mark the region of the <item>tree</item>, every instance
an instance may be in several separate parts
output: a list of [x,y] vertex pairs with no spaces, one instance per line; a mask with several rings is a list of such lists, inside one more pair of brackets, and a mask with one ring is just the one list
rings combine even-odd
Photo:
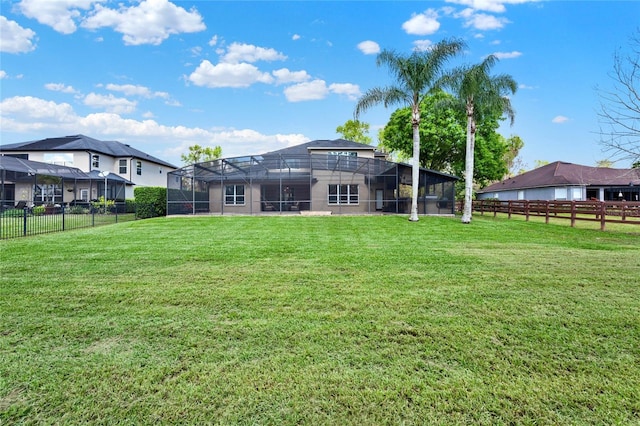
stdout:
[[630,53],[624,54],[619,50],[615,52],[613,60],[613,72],[609,75],[613,82],[613,87],[607,91],[599,89],[600,105],[599,117],[600,125],[600,142],[606,152],[610,152],[615,159],[622,160],[640,161],[640,27],[634,35],[630,37]]
[[410,221],[418,221],[418,201],[420,144],[419,124],[421,119],[420,110],[420,104],[423,98],[439,86],[445,74],[444,67],[448,60],[461,52],[465,45],[461,40],[452,39],[440,41],[427,51],[415,51],[409,55],[403,55],[391,50],[384,50],[378,54],[376,62],[378,66],[386,65],[396,81],[389,87],[368,89],[356,104],[354,115],[357,121],[360,114],[373,106],[382,104],[386,107],[393,105],[403,104],[411,107],[412,113],[413,146],[412,165],[412,199]]
[[506,114],[512,124],[515,116],[508,94],[514,94],[517,90],[517,84],[511,76],[503,74],[495,76],[490,75],[491,68],[499,61],[496,56],[490,55],[479,64],[459,69],[452,77],[448,83],[453,90],[461,109],[465,111],[467,119],[465,160],[465,188],[464,207],[462,219],[462,223],[470,223],[471,219],[474,167],[474,153],[477,124],[482,118],[484,114]]
[[507,146],[507,151],[504,157],[508,171],[507,176],[508,177],[518,174],[519,171],[524,169],[522,160],[518,157],[521,150],[524,146],[524,142],[518,135],[513,135],[506,140]]
[[[465,164],[466,115],[455,106],[455,98],[450,94],[441,91],[425,97],[420,105],[421,121],[419,126],[420,136],[420,166],[457,175],[463,175]],[[497,114],[484,114],[481,122],[477,123],[474,177],[474,181],[482,186],[490,182],[502,179],[508,171],[510,164],[508,160],[516,157],[523,143],[517,135],[507,139],[497,133],[501,116]],[[412,137],[411,108],[405,107],[393,112],[389,121],[382,132],[381,145],[388,151],[399,153],[399,158],[410,158],[412,150]]]
[[181,154],[181,159],[186,165],[199,163],[207,161],[212,161],[221,157],[222,153],[222,150],[220,146],[210,147],[203,147],[197,144],[188,148],[189,152],[186,154]]
[[347,120],[344,124],[337,127],[336,132],[340,134],[343,139],[366,144],[370,144],[373,140],[367,135],[369,132],[370,126],[368,123],[355,120]]
[[596,161],[596,165],[597,167],[606,168],[612,168],[614,164],[614,162],[608,159],[602,159],[604,160],[600,160]]
[[[463,117],[452,107],[439,107],[443,100],[452,100],[451,94],[449,95],[441,91],[423,98],[420,104],[420,122],[419,126],[420,146],[420,165],[423,167],[446,172],[455,173],[454,165],[457,158],[462,155],[461,144],[464,140],[465,131],[461,121]],[[412,131],[412,108],[404,107],[393,112],[388,122],[381,133],[381,144],[387,151],[399,153],[399,158],[405,159],[411,158],[413,148]]]

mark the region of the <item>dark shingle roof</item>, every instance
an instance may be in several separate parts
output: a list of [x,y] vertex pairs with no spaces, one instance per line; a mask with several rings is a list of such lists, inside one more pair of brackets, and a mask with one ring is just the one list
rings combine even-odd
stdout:
[[4,152],[17,151],[64,151],[68,152],[79,151],[88,151],[108,155],[115,157],[133,157],[145,160],[176,169],[176,166],[134,148],[130,146],[117,141],[102,141],[83,135],[74,135],[70,136],[58,137],[4,145],[0,146],[0,151]]
[[481,193],[542,187],[569,185],[626,186],[630,184],[640,185],[640,169],[620,169],[585,166],[558,161],[491,185],[477,192]]
[[265,156],[273,154],[300,155],[305,155],[309,153],[309,150],[318,149],[334,149],[338,150],[351,149],[357,149],[361,150],[365,149],[373,151],[376,149],[374,146],[355,142],[343,139],[337,139],[333,140],[316,140],[270,152],[263,154]]

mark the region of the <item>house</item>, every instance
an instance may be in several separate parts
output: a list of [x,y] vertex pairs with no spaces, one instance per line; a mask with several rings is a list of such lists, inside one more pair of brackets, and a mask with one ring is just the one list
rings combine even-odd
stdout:
[[[191,165],[167,174],[168,200],[168,214],[216,213],[223,214],[302,213],[330,213],[353,214],[376,213],[409,213],[411,202],[412,167],[406,164],[389,161],[385,155],[372,146],[342,139],[332,140],[317,140],[260,155],[229,158]],[[419,214],[453,214],[456,176],[426,169],[420,169],[419,188]]]
[[45,205],[72,205],[76,204],[87,205],[90,200],[87,194],[93,194],[92,199],[96,199],[107,193],[107,199],[119,201],[124,201],[127,187],[131,187],[133,183],[116,174],[103,174],[94,170],[88,173],[74,167],[32,161],[6,155],[0,155],[0,212],[18,205],[26,206]]
[[[107,186],[107,198],[117,200],[134,197],[133,192],[134,185],[141,186],[166,186],[166,173],[176,170],[176,166],[117,141],[102,141],[82,135],[73,135],[4,145],[0,145],[0,155],[55,165],[72,167],[90,175],[96,181],[103,180],[106,173],[108,183],[110,175],[112,180],[126,181],[124,192],[118,194],[116,185]],[[86,201],[104,196],[104,190],[96,186],[91,188],[86,185],[78,188],[74,196],[79,199]]]
[[640,197],[640,169],[619,169],[600,167],[592,167],[557,161],[491,185],[477,192],[477,199],[496,199],[501,201],[516,200],[557,200],[580,201],[592,199],[603,201],[616,201],[620,200],[639,201]]

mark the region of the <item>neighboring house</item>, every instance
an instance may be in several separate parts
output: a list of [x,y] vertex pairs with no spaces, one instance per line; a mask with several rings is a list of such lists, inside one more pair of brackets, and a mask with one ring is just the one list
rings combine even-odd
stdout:
[[[214,213],[227,214],[257,214],[269,212],[312,212],[352,214],[375,213],[409,213],[411,205],[411,165],[388,161],[385,154],[376,150],[373,146],[340,139],[334,140],[318,140],[260,155],[222,159],[188,166],[168,174],[168,214]],[[457,177],[427,169],[421,169],[419,187],[419,213],[424,214],[454,214],[455,184]]]
[[491,185],[477,192],[477,199],[497,199],[502,201],[515,200],[559,200],[580,201],[593,199],[603,201],[615,201],[619,200],[634,201],[640,201],[640,169],[619,169],[600,167],[592,167],[557,161]]
[[[87,205],[91,199],[97,199],[107,193],[107,199],[119,201],[124,201],[127,187],[131,187],[133,183],[113,173],[105,176],[94,170],[88,173],[74,167],[31,161],[6,155],[0,155],[0,212],[18,205],[30,207],[36,205]],[[93,194],[94,198],[89,198],[89,194]]]
[[[112,179],[120,178],[127,181],[124,193],[117,193],[115,185],[112,190],[108,187],[107,199],[118,199],[133,198],[133,186],[165,186],[167,181],[166,174],[176,169],[176,166],[117,141],[102,141],[82,135],[74,135],[5,145],[0,145],[0,154],[27,160],[76,168],[96,179],[104,179],[104,174],[108,172]],[[105,195],[97,186],[92,188],[85,186],[78,189],[74,197],[87,201]]]

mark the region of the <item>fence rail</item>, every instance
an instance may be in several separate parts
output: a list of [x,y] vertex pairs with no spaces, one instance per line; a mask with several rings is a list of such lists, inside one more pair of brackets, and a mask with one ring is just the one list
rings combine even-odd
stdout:
[[495,216],[499,213],[507,214],[510,219],[512,215],[524,215],[528,221],[530,216],[544,217],[547,224],[551,218],[570,220],[571,226],[575,226],[576,221],[584,221],[599,222],[601,230],[605,229],[606,223],[619,223],[640,225],[640,202],[612,201],[556,201],[534,200],[513,200],[509,201],[489,200],[475,200],[473,204],[473,210],[482,214],[491,213]]
[[8,209],[0,212],[0,239],[7,239],[91,227],[141,219],[157,216],[149,206],[129,203],[125,204],[116,203],[115,205],[100,208],[73,206],[39,206],[30,208]]

